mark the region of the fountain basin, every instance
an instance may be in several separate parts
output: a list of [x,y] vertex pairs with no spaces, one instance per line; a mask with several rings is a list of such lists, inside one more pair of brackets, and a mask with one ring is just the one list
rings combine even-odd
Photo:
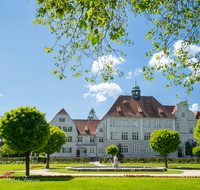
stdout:
[[66,170],[79,171],[132,171],[130,172],[139,171],[155,171],[162,172],[167,171],[167,168],[165,167],[156,167],[140,166],[121,166],[114,168],[112,166],[108,167],[110,166],[78,166],[80,167],[76,166],[78,167],[66,167]]

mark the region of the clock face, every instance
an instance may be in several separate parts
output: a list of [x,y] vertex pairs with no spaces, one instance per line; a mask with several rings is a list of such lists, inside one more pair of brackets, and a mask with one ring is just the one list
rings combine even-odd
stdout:
[[136,94],[138,94],[138,91],[136,91]]

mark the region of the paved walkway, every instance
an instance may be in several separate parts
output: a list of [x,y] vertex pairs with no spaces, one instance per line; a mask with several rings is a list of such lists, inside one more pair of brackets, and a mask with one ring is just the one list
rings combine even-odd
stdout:
[[[30,170],[30,174],[33,175],[37,175],[37,174],[41,175],[56,176],[89,176],[103,176],[101,177],[108,176],[113,177],[117,176],[118,177],[126,175],[128,175],[128,173],[123,173],[119,174],[113,173],[111,172],[110,174],[106,173],[104,174],[100,174],[90,173],[92,174],[86,173],[81,173],[83,174],[75,173],[66,173],[50,172],[47,171],[51,170],[55,170],[53,169],[42,169],[38,170]],[[179,170],[184,172],[181,174],[145,174],[141,172],[141,173],[134,174],[133,172],[129,173],[132,175],[136,175],[135,176],[139,175],[143,175],[160,176],[193,176],[200,176],[200,170]],[[97,161],[95,162],[89,162],[91,163],[98,166],[106,166],[101,164]]]
[[[55,176],[75,176],[73,177],[78,176],[108,176],[112,177],[116,176],[120,177],[121,176],[128,175],[128,173],[124,174],[123,173],[121,174],[111,174],[113,173],[107,174],[108,173],[104,174],[93,174],[95,173],[90,174],[86,173],[85,174],[81,173],[83,174],[75,173],[77,174],[73,173],[65,173],[51,172],[47,172],[50,170],[54,170],[52,169],[42,169],[38,170],[30,170],[30,174],[33,175],[38,175],[36,174],[40,175]],[[137,176],[137,175],[143,175],[160,176],[200,176],[200,171],[196,170],[180,170],[184,172],[181,174],[145,174],[141,172],[140,174],[138,172],[137,174],[131,173],[129,174]]]

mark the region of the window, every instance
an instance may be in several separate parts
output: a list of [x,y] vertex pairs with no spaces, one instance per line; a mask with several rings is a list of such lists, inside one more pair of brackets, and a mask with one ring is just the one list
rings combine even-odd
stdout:
[[61,129],[61,126],[58,126],[59,129]]
[[99,137],[99,142],[103,142],[103,137]]
[[70,147],[66,147],[68,148],[62,148],[62,153],[72,153],[72,148]]
[[151,148],[149,146],[145,146],[145,153],[151,153]]
[[138,140],[138,132],[132,132],[132,140]]
[[63,128],[64,133],[65,132],[72,132],[72,127],[70,126],[71,127],[65,126]]
[[99,148],[99,153],[103,153],[103,148]]
[[117,140],[117,132],[111,132],[111,140]]
[[181,115],[181,117],[185,117],[185,112],[182,112]]
[[111,125],[112,127],[116,127],[117,125],[117,120],[113,119],[111,119]]
[[67,136],[67,142],[72,142],[72,136]]
[[159,120],[156,120],[155,123],[155,127],[157,128],[161,128],[161,124]]
[[171,128],[171,121],[166,121],[165,124],[165,128]]
[[82,142],[82,137],[78,137],[78,142]]
[[94,136],[90,136],[90,142],[94,142]]
[[190,128],[190,133],[193,134],[193,128]]
[[180,123],[176,122],[176,129],[179,129],[179,124]]
[[128,120],[122,120],[122,127],[127,127],[128,125]]
[[133,147],[133,153],[139,153],[139,146],[135,145]]
[[128,132],[122,132],[122,140],[128,140]]
[[128,146],[127,145],[123,145],[121,148],[122,153],[128,153]]
[[138,127],[138,120],[133,120],[133,127]]
[[65,122],[65,118],[59,118],[60,123],[61,122]]
[[150,121],[149,120],[145,120],[144,123],[144,127],[150,127]]
[[100,128],[100,132],[103,132],[103,128]]
[[94,153],[94,148],[90,148],[90,153]]
[[150,132],[145,132],[144,135],[144,140],[149,140],[151,136]]
[[83,150],[83,153],[87,153],[87,150]]

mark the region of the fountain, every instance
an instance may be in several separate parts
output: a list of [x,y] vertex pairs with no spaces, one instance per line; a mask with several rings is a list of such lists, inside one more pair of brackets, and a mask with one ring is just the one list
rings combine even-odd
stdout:
[[155,171],[162,172],[167,171],[167,168],[165,167],[156,167],[140,166],[121,166],[123,167],[118,166],[118,159],[116,155],[115,156],[113,159],[113,165],[111,166],[84,166],[70,167],[66,167],[66,170],[81,171],[128,171],[132,172],[137,171]]

